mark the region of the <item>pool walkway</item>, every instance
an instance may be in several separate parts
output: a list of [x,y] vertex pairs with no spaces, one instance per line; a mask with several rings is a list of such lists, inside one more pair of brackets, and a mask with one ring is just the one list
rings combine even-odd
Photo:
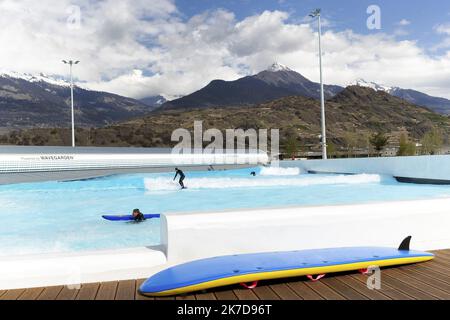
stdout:
[[[305,281],[305,277],[278,281],[267,281],[262,283],[255,289],[249,290],[235,286],[184,296],[159,298],[155,300],[174,299],[195,300],[342,300],[450,300],[450,250],[433,251],[436,256],[434,260],[424,263],[393,268],[383,269],[381,278],[382,286],[381,290],[369,290],[366,285],[367,276],[355,273],[340,274],[327,276],[318,282]],[[72,289],[62,286],[40,288],[0,291],[0,300],[154,300],[138,294],[137,290],[144,279],[123,281],[98,283],[82,285],[80,289]]]

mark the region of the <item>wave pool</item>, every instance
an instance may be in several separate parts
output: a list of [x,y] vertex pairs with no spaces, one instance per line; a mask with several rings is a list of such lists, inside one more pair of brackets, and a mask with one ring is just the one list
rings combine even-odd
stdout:
[[[81,181],[36,183],[0,186],[0,244],[0,256],[98,250],[148,246],[159,244],[159,220],[151,220],[140,224],[104,221],[101,214],[129,214],[133,208],[138,208],[145,213],[157,213],[176,212],[180,214],[191,212],[232,209],[343,204],[450,197],[450,186],[419,185],[398,183],[394,178],[371,174],[347,175],[302,174],[297,168],[262,168],[256,168],[225,171],[187,172],[185,183],[188,190],[180,190],[177,182],[172,181],[174,174],[170,173],[121,175]],[[249,175],[253,170],[257,173],[256,177]]]

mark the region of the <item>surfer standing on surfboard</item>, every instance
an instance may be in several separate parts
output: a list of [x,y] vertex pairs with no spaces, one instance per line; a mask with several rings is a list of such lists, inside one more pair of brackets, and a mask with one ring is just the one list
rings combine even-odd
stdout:
[[174,182],[178,175],[180,176],[179,183],[182,189],[186,189],[186,187],[185,187],[183,182],[185,178],[185,175],[182,170],[181,170],[177,168],[175,168],[176,174],[173,180]]

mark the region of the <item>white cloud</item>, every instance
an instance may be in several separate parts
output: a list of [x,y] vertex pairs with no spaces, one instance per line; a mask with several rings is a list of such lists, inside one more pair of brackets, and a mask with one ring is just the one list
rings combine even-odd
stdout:
[[408,30],[407,29],[407,25],[408,27],[411,23],[410,21],[406,19],[403,19],[394,24],[397,26],[394,30],[393,33],[395,36],[401,37],[406,36],[410,34]]
[[438,34],[443,35],[444,37],[440,42],[431,47],[432,52],[433,51],[437,51],[437,50],[450,48],[450,23],[442,23],[444,24],[439,24],[434,26],[434,31]]
[[[317,33],[315,24],[289,22],[289,13],[278,11],[267,11],[238,21],[233,13],[224,10],[208,11],[184,21],[172,0],[149,1],[145,0],[105,1],[82,0],[75,2],[81,7],[82,21],[80,30],[67,29],[67,7],[74,3],[69,0],[20,1],[0,0],[0,11],[4,13],[0,23],[0,68],[24,72],[56,74],[67,74],[67,68],[59,61],[72,57],[82,60],[75,70],[77,77],[93,88],[139,98],[146,96],[161,94],[171,97],[187,94],[199,89],[214,79],[234,80],[245,75],[257,72],[276,61],[289,66],[314,81],[318,81]],[[349,30],[337,32],[329,28],[323,35],[324,63],[324,76],[327,83],[345,85],[358,78],[424,91],[431,94],[450,97],[448,91],[450,75],[450,54],[431,57],[414,41],[398,41],[394,35],[379,34],[361,35]],[[450,34],[443,24],[435,28],[436,32]],[[404,20],[399,26],[406,26],[410,21]]]
[[410,21],[406,19],[404,19],[400,20],[397,24],[397,25],[402,26],[407,26],[411,24],[411,22]]
[[162,0],[150,3],[143,0],[133,0],[121,1],[107,0],[99,2],[90,0],[83,0],[75,2],[81,9],[81,27],[77,29],[70,28],[67,23],[70,13],[66,10],[74,3],[69,0],[54,1],[50,0],[35,1],[31,0],[1,0],[0,5],[2,16],[0,23],[0,68],[22,72],[58,74],[67,74],[67,68],[61,63],[62,59],[76,58],[82,61],[75,71],[78,77],[88,82],[117,77],[137,67],[145,67],[154,62],[151,50],[142,43],[165,31],[165,24],[176,18],[176,8],[171,0]]
[[446,23],[442,24],[439,24],[434,27],[434,30],[439,34],[441,34],[450,35],[450,23]]
[[406,36],[410,34],[409,31],[408,31],[403,28],[396,28],[393,33],[396,36],[400,36],[398,37],[405,36]]

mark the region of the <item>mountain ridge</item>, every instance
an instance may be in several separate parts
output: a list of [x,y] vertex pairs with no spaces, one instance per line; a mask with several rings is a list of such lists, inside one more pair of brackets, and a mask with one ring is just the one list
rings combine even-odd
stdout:
[[[204,87],[186,96],[170,101],[165,102],[159,109],[200,108],[255,105],[288,96],[297,95],[320,99],[320,84],[311,81],[299,73],[282,64],[274,63],[266,69],[254,75],[243,77],[236,80],[230,81],[221,80],[217,79],[212,81]],[[371,88],[377,91],[383,91],[388,93],[393,96],[406,100],[414,104],[422,106],[441,114],[450,115],[450,100],[439,97],[434,97],[416,90],[388,86],[369,81],[359,78],[352,82],[349,86],[357,85],[358,86]],[[326,99],[330,99],[343,90],[343,87],[336,85],[324,85],[324,94]]]
[[[0,78],[0,127],[7,128],[38,127],[61,127],[70,125],[70,84],[64,80],[53,79],[45,75],[36,75],[13,73],[1,73]],[[80,86],[74,86],[75,100],[75,119],[77,127],[97,127],[143,115],[151,111],[150,107],[141,102],[134,99],[106,92],[89,90]]]
[[[166,147],[173,147],[176,142],[171,142],[171,132],[180,127],[193,130],[193,122],[202,118],[204,130],[215,128],[221,130],[234,129],[280,129],[281,146],[285,145],[291,138],[304,145],[310,145],[312,149],[320,150],[318,135],[320,131],[320,100],[298,96],[289,96],[258,105],[214,108],[214,112],[207,108],[187,109],[174,109],[162,111],[109,126],[88,131],[82,129],[77,132],[78,145],[105,146]],[[349,136],[367,146],[369,136],[380,131],[390,135],[395,140],[406,131],[411,139],[419,140],[428,132],[434,128],[440,128],[447,142],[450,136],[450,119],[429,110],[383,92],[351,85],[327,102],[327,130],[329,141],[340,147],[347,147]],[[31,129],[0,137],[0,143],[13,144],[66,145],[70,144],[70,131],[66,129],[58,129],[51,135],[52,129]]]
[[421,106],[426,107],[440,114],[450,115],[450,100],[442,97],[435,97],[419,91],[411,89],[404,89],[399,87],[382,85],[374,82],[365,81],[364,79],[358,79],[349,85],[355,85],[364,87],[368,87],[378,91],[383,91],[388,93],[393,96],[403,99],[417,105]]
[[[252,105],[266,102],[288,96],[299,95],[318,99],[320,96],[320,84],[311,81],[300,74],[281,64],[275,63],[265,70],[251,76],[246,76],[233,81],[215,80],[211,81],[208,85],[196,91],[189,95],[164,103],[159,109],[198,108],[202,108],[228,106],[239,106]],[[328,99],[345,88],[333,85],[324,85],[325,95]]]
[[166,98],[161,95],[156,95],[158,96],[149,96],[138,100],[147,105],[153,109],[155,109],[159,107],[166,102],[167,102]]
[[[320,95],[320,85],[309,80],[297,72],[281,64],[275,63],[266,69],[252,76],[247,76],[233,81],[213,80],[205,87],[187,96],[167,102],[162,96],[152,96],[138,100],[117,95],[112,93],[90,90],[79,85],[75,85],[75,121],[77,127],[95,127],[106,126],[149,114],[151,112],[161,112],[167,110],[204,108],[243,107],[262,104],[289,96],[301,96],[318,99]],[[16,128],[43,127],[66,127],[70,125],[70,84],[64,79],[43,74],[34,75],[15,72],[0,72],[0,129],[10,130]],[[414,90],[387,86],[359,79],[352,84],[362,87],[368,87],[426,108],[441,114],[450,114],[450,100],[430,96]],[[328,101],[334,101],[335,97],[345,90],[343,87],[329,85],[325,87],[325,94]],[[177,105],[176,101],[182,101],[181,105]]]

